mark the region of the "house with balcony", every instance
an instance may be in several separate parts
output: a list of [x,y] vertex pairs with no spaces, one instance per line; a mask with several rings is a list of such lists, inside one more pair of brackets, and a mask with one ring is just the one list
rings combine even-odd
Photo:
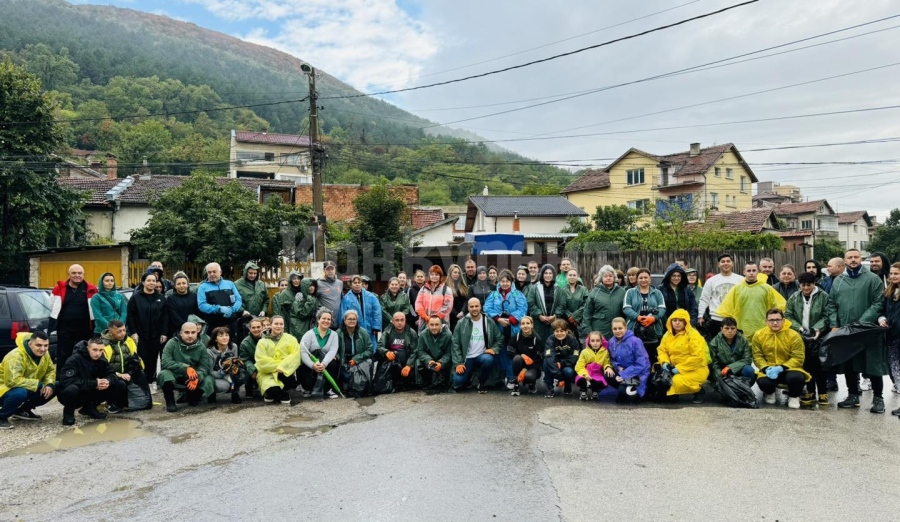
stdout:
[[310,164],[310,138],[306,136],[261,132],[238,131],[232,130],[230,145],[230,164],[229,177],[291,181],[298,185],[312,184],[312,170]]
[[814,201],[794,203],[785,203],[771,207],[777,218],[783,220],[787,229],[777,234],[784,238],[786,242],[792,241],[808,250],[808,255],[813,257],[815,244],[823,239],[829,239],[838,240],[839,228],[837,215],[827,201],[823,199]]
[[871,253],[867,250],[870,237],[870,229],[874,224],[872,218],[868,215],[867,211],[853,211],[851,212],[843,212],[837,214],[839,231],[838,238],[843,244],[845,249],[854,248],[858,248],[863,256],[866,257]]
[[573,205],[590,213],[598,206],[627,204],[629,207],[649,212],[652,207],[659,214],[680,209],[698,217],[702,211],[732,212],[752,208],[752,185],[759,181],[734,144],[730,143],[703,148],[697,143],[692,143],[688,151],[662,155],[652,154],[635,148],[631,148],[605,168],[586,172],[561,192]]

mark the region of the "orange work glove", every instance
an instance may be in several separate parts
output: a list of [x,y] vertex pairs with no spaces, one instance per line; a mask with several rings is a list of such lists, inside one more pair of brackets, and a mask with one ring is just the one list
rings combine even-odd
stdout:
[[464,374],[465,372],[465,365],[463,364],[458,364],[456,368],[456,373],[460,375]]
[[436,372],[440,372],[442,369],[442,364],[438,362],[434,366],[434,371]]
[[558,387],[560,388],[564,388],[566,383],[564,382],[566,381],[559,381],[558,383]]
[[188,380],[186,384],[186,388],[190,391],[195,391],[198,385],[198,380]]
[[199,377],[196,371],[193,367],[188,367],[186,370],[186,374],[189,381],[196,381],[200,378]]
[[655,316],[650,315],[652,316],[645,316],[644,327],[648,327],[652,325],[656,322],[656,320]]
[[386,358],[390,361],[395,361],[396,357],[396,354],[393,352],[390,351],[386,352]]
[[575,319],[569,316],[568,321],[572,326],[577,326],[577,323]]
[[526,369],[525,371],[524,369],[520,371],[517,377],[517,382],[521,383],[524,381],[526,373]]
[[401,376],[404,377],[404,378],[409,376],[411,369],[411,367],[409,366],[405,366],[401,371]]
[[730,372],[730,370],[728,367],[721,369],[721,376],[723,377],[727,376]]
[[528,366],[531,366],[533,363],[534,362],[532,358],[526,355],[522,355],[522,359],[524,363]]
[[356,364],[357,364],[355,360],[351,359],[349,362],[349,366],[352,367],[356,366]]

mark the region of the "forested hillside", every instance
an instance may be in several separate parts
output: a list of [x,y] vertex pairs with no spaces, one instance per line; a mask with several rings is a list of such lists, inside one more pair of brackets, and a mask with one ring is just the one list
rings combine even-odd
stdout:
[[[71,5],[61,0],[4,0],[0,22],[0,52],[42,78],[42,87],[52,91],[59,106],[59,119],[66,120],[67,141],[71,147],[115,153],[119,157],[120,175],[128,175],[146,158],[156,172],[187,174],[198,168],[222,173],[227,169],[229,130],[235,129],[307,134],[308,124],[307,80],[300,70],[302,61],[289,55],[176,20],[137,11],[104,6]],[[488,184],[493,194],[554,193],[570,179],[569,173],[552,166],[532,164],[523,157],[443,135],[427,135],[420,127],[432,123],[371,97],[327,99],[358,92],[324,72],[317,82],[322,108],[320,126],[327,138],[329,158],[325,172],[326,182],[368,183],[383,178],[396,183],[419,183],[423,204],[461,203]]]

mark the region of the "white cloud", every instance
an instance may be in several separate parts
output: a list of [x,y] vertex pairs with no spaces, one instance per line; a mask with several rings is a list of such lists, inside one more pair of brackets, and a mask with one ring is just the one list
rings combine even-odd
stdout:
[[438,51],[437,38],[428,27],[413,19],[391,0],[188,0],[201,5],[218,17],[229,20],[248,22],[248,30],[238,36],[248,41],[278,49],[303,59],[361,90],[402,88],[409,85],[409,79],[419,74],[425,62]]

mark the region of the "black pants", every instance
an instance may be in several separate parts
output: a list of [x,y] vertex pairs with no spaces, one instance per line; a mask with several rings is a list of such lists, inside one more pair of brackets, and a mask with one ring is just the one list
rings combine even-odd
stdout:
[[527,366],[524,361],[522,355],[515,355],[512,360],[513,373],[517,378],[519,374],[524,368],[525,372],[524,381],[520,384],[534,385],[541,376],[541,371],[538,362],[533,360],[532,366]]
[[177,384],[184,386],[184,396],[190,405],[197,405],[203,397],[203,391],[199,381],[197,387],[193,390],[187,389],[188,378],[186,377],[177,377],[174,383],[170,382],[166,382],[163,387],[164,395],[171,393],[174,397],[174,385]]
[[649,361],[651,365],[658,363],[658,350],[659,342],[650,342],[648,343],[644,343],[645,350],[647,353]]
[[[844,374],[848,389],[848,393],[859,396],[860,392],[859,384],[860,380],[860,374],[854,371],[852,361],[848,361],[846,365]],[[883,380],[883,376],[877,376],[865,374],[862,376],[870,379],[874,398],[875,397],[883,397],[883,391],[884,385]]]
[[144,373],[147,382],[155,382],[157,377],[158,363],[162,348],[159,342],[159,337],[151,339],[145,339],[139,336],[138,349],[138,354],[144,364]]
[[80,342],[88,339],[93,335],[88,323],[87,327],[57,327],[57,346],[56,355],[53,361],[56,364],[57,368],[61,368],[72,354],[76,344]]
[[127,388],[129,384],[135,384],[149,396],[150,392],[149,384],[143,371],[137,371],[129,373],[131,380],[127,382],[121,379],[115,379],[124,384],[120,392],[112,400],[112,404],[114,404],[124,408],[128,407],[128,397]]
[[124,381],[117,379],[111,379],[109,388],[102,390],[81,390],[75,385],[70,385],[59,390],[57,397],[60,403],[64,405],[66,409],[72,409],[82,407],[95,407],[104,402],[114,403],[126,390]]
[[705,320],[703,329],[704,331],[704,335],[707,341],[711,340],[720,332],[721,328],[721,321],[712,319],[710,319],[706,321]]
[[450,368],[449,365],[447,367],[443,367],[439,373],[431,369],[426,366],[418,368],[418,374],[421,380],[421,384],[424,389],[436,387],[441,387],[445,389],[449,386],[450,378]]
[[[278,399],[283,391],[286,393],[295,388],[298,383],[297,375],[296,373],[289,376],[279,375],[279,381],[283,384],[283,388],[279,388],[278,386],[272,386],[266,390],[266,397],[273,399]],[[249,390],[247,396],[251,397]],[[258,390],[258,385],[255,386]],[[302,369],[305,366],[301,366]],[[248,390],[249,388],[249,382],[248,384]]]
[[811,394],[827,394],[827,374],[823,370],[818,354],[818,343],[811,343],[806,352],[803,369],[811,375],[811,379],[806,383],[807,392]]
[[804,374],[797,371],[787,370],[779,374],[778,379],[774,380],[767,377],[762,377],[757,380],[757,384],[761,391],[767,395],[775,392],[778,384],[785,384],[788,388],[788,396],[792,398],[800,397],[805,383],[805,378]]
[[[409,351],[405,349],[391,351],[396,355],[394,362],[396,363],[393,368],[393,382],[395,383],[395,387],[408,388],[415,384],[415,376],[412,371],[409,376],[404,378],[401,374],[402,369],[406,366],[409,358]],[[379,359],[383,363],[391,362],[384,357],[383,357]]]
[[[301,365],[297,372],[300,385],[307,391],[312,391],[316,381],[320,374],[305,365]],[[340,365],[335,357],[325,368],[331,377],[336,380],[340,378]],[[336,392],[339,391],[333,387],[323,375],[323,379],[324,385],[323,392],[330,388]]]

